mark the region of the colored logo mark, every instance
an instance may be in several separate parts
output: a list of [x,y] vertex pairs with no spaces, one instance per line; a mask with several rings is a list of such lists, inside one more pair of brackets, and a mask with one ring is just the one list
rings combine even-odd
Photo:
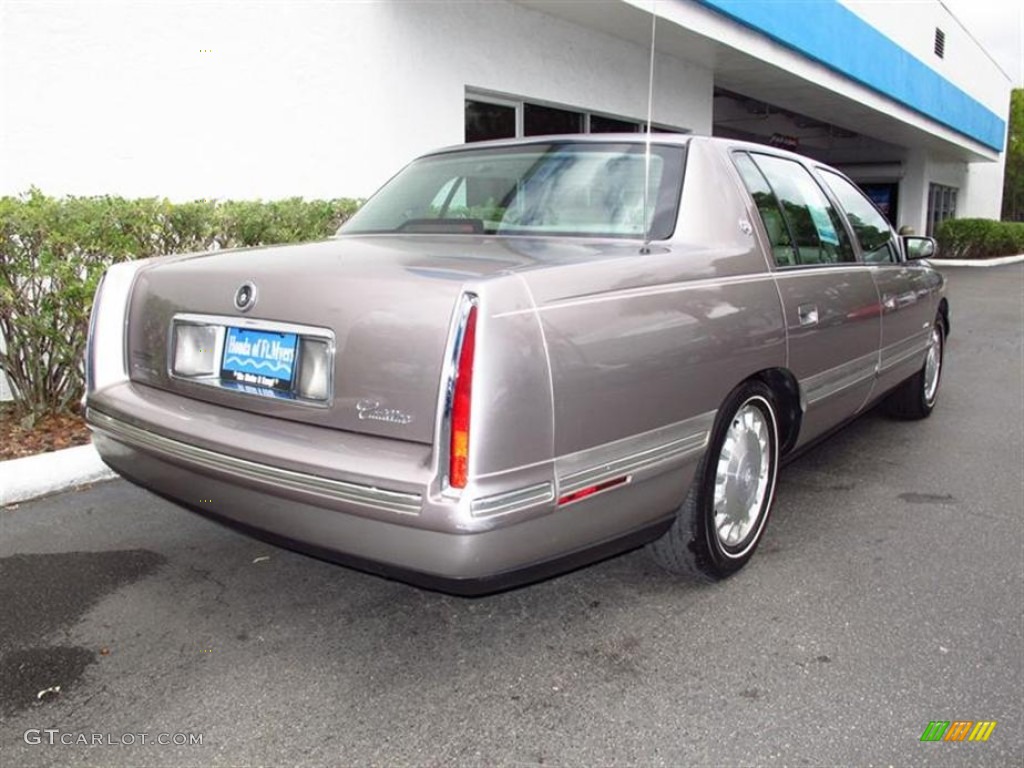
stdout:
[[998,721],[931,721],[925,729],[919,741],[988,741]]

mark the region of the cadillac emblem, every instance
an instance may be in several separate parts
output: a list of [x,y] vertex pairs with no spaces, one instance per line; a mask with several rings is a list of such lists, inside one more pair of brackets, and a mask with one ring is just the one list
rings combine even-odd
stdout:
[[237,290],[234,297],[234,304],[237,310],[245,312],[249,310],[255,305],[257,297],[257,290],[255,284],[250,281],[242,284]]

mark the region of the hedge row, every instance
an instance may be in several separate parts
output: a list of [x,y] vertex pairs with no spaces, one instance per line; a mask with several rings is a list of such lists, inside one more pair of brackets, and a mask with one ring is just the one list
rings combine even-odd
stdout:
[[[80,399],[84,386],[82,363],[92,299],[98,280],[107,266],[118,261],[181,252],[315,240],[328,236],[358,208],[359,200],[306,201],[298,198],[270,202],[250,201],[198,201],[178,204],[156,198],[130,200],[113,196],[52,198],[34,189],[19,197],[0,197],[0,335],[7,347],[0,350],[0,369],[9,379],[18,412],[29,421],[44,413],[65,411]],[[943,222],[935,233],[944,258],[981,258],[1024,253],[1024,224],[980,219],[960,219]]]
[[175,203],[160,199],[127,199],[109,196],[52,198],[35,189],[20,197],[0,197],[0,334],[7,347],[0,350],[0,370],[8,377],[19,415],[28,422],[45,413],[66,411],[80,399],[84,386],[82,364],[92,298],[101,275],[110,263],[173,253],[322,239],[328,236],[358,208],[359,201],[347,199],[306,201],[298,198],[270,202],[250,201],[203,201]]
[[936,234],[940,258],[961,259],[975,259],[1024,254],[1024,222],[1007,222],[984,219],[952,219],[941,223],[937,228]]

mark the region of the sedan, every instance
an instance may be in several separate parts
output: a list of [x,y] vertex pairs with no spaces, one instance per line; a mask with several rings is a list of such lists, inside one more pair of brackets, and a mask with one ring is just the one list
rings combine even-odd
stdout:
[[115,265],[106,274],[94,302],[87,358],[87,416],[99,454],[116,472],[144,488],[252,535],[374,573],[461,594],[480,594],[532,581],[641,545],[669,571],[708,581],[727,577],[746,565],[762,539],[773,503],[780,463],[884,399],[891,414],[908,420],[928,417],[936,403],[950,318],[943,277],[928,264],[934,240],[897,236],[882,214],[847,177],[824,164],[781,150],[729,140],[659,134],[553,137],[460,146],[421,156],[388,182],[332,239],[308,244],[169,256]]

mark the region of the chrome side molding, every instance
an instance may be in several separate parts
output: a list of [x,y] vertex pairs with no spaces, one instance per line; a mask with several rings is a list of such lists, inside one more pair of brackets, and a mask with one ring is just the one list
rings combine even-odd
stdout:
[[554,501],[554,490],[551,483],[542,483],[525,488],[474,500],[471,507],[473,516],[481,518],[513,513],[538,504],[548,503]]
[[582,489],[625,475],[633,475],[665,464],[684,461],[705,449],[717,411],[709,411],[694,417],[647,432],[556,459],[555,465],[559,497],[565,496]]
[[826,398],[836,395],[857,384],[876,375],[878,367],[878,355],[875,351],[799,381],[800,387],[807,405],[813,405]]
[[917,336],[894,343],[882,348],[880,354],[880,372],[885,372],[898,365],[919,355],[923,355],[929,347],[931,330],[930,327]]

